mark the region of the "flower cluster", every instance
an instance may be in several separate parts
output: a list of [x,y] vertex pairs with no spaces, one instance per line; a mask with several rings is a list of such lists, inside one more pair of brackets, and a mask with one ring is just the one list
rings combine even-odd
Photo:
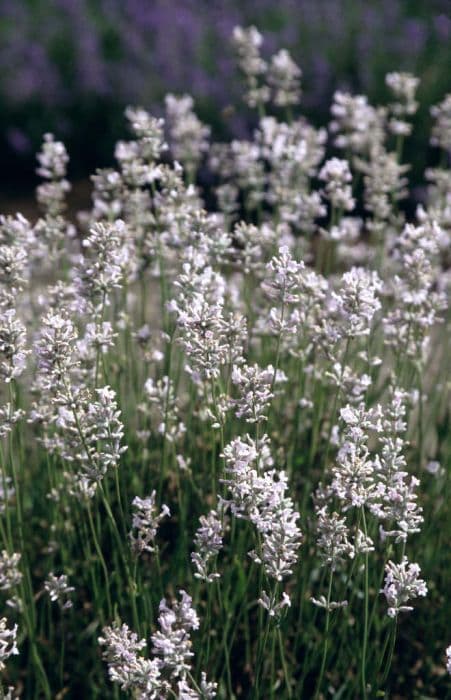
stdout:
[[193,98],[188,95],[178,98],[170,94],[165,97],[166,112],[169,127],[171,150],[175,159],[181,163],[193,177],[202,156],[208,148],[209,128],[201,123],[193,110]]
[[163,505],[159,514],[156,507],[156,493],[154,490],[149,498],[143,498],[135,497],[132,502],[132,506],[134,511],[132,525],[132,530],[129,535],[132,549],[138,555],[142,555],[144,552],[153,553],[156,547],[155,539],[160,522],[164,518],[170,516],[170,509],[165,505]]
[[199,517],[200,525],[195,534],[194,539],[195,550],[191,555],[191,559],[196,570],[194,576],[206,582],[211,583],[220,576],[216,571],[209,571],[212,563],[214,564],[217,556],[222,548],[223,524],[216,511],[212,510],[205,516]]
[[44,583],[44,589],[49,596],[52,602],[57,602],[63,611],[72,608],[73,604],[72,600],[70,598],[70,594],[74,592],[76,589],[68,584],[68,578],[65,574],[58,576],[51,572]]
[[126,624],[103,628],[103,637],[99,637],[99,643],[104,649],[103,656],[107,663],[111,680],[125,690],[132,690],[138,699],[149,700],[174,697],[210,700],[216,696],[216,684],[207,681],[203,672],[200,687],[192,688],[190,671],[192,657],[190,633],[199,628],[199,620],[195,611],[192,607],[192,600],[184,590],[180,592],[181,602],[175,601],[171,608],[164,599],[160,603],[158,623],[161,628],[152,635],[152,648],[155,658],[149,660],[139,654],[147,645],[146,641],[130,630]]
[[[287,496],[287,475],[270,468],[272,463],[267,436],[263,436],[259,442],[254,441],[247,435],[244,441],[238,437],[224,448],[224,456],[228,478],[223,481],[231,495],[230,507],[235,516],[249,520],[255,526],[258,537],[258,548],[248,553],[254,562],[262,565],[268,578],[278,582],[291,575],[298,558],[298,550],[302,541],[302,535],[297,523],[300,514],[294,509],[293,500]],[[264,607],[272,614],[280,609],[275,592],[261,599]]]
[[11,655],[15,655],[19,654],[17,646],[17,624],[12,628],[7,627],[7,622],[6,618],[0,618],[0,671],[3,671],[5,667],[5,663]]
[[425,582],[419,577],[420,571],[418,564],[413,563],[409,563],[405,556],[400,563],[396,564],[391,561],[388,562],[385,569],[386,573],[384,585],[382,592],[385,596],[388,606],[387,613],[389,617],[396,617],[400,612],[414,610],[411,606],[405,605],[409,600],[418,597],[423,597],[427,595],[427,587]]
[[241,366],[234,366],[231,377],[233,383],[239,391],[240,397],[234,401],[237,417],[244,418],[247,423],[260,423],[267,420],[266,412],[271,400],[274,396],[273,389],[274,385],[288,381],[285,375],[282,371],[274,369],[271,365],[264,369],[260,369],[257,365],[251,367],[244,364]]

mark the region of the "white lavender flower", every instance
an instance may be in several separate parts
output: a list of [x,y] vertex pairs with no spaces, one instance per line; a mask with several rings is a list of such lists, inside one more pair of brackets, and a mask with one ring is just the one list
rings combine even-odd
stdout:
[[17,302],[17,295],[22,292],[29,277],[29,259],[30,249],[33,244],[31,228],[29,222],[19,214],[14,218],[10,216],[0,216],[0,308],[13,308]]
[[159,659],[161,671],[168,671],[171,678],[179,678],[184,679],[191,668],[191,660],[194,654],[191,650],[192,644],[190,637],[191,631],[199,628],[199,619],[192,605],[192,599],[184,590],[179,591],[181,602],[174,601],[171,608],[164,599],[160,602],[158,619],[160,630],[152,634],[152,646],[153,652]]
[[431,143],[436,146],[438,146],[447,152],[451,152],[451,94],[447,94],[441,103],[432,107],[431,109],[431,113],[435,121],[432,131]]
[[347,365],[343,365],[339,362],[334,362],[331,368],[325,372],[325,377],[331,381],[331,384],[341,391],[342,395],[347,397],[348,401],[358,405],[363,401],[368,390],[372,383],[370,375],[364,374],[360,374],[353,372],[351,368]]
[[227,314],[224,310],[223,286],[224,280],[219,274],[212,275],[210,270],[206,276],[198,273],[193,275],[190,283],[186,278],[187,267],[175,284],[180,287],[179,297],[168,302],[168,309],[176,315],[179,332],[179,342],[182,346],[188,359],[187,370],[195,382],[214,379],[220,375],[221,367],[227,364],[232,364],[243,355],[243,341],[246,334],[246,322],[240,314]]
[[[5,511],[7,506],[14,497],[15,495],[15,488],[11,485],[12,481],[10,477],[3,478],[3,476],[0,480],[0,514],[3,514]],[[0,412],[0,420],[3,420],[3,417]]]
[[370,501],[375,489],[374,462],[370,455],[367,445],[368,437],[367,428],[371,426],[367,415],[362,406],[359,411],[349,407],[341,411],[341,418],[346,423],[346,428],[343,442],[337,455],[336,461],[332,469],[332,482],[331,487],[333,492],[343,503],[345,509],[352,507],[361,507]]
[[451,645],[447,647],[446,652],[446,669],[449,675],[451,675]]
[[291,606],[291,601],[288,595],[283,591],[281,599],[277,599],[263,590],[258,601],[263,609],[267,610],[269,616],[273,618],[280,618],[284,609]]
[[383,119],[384,115],[369,104],[366,96],[359,95],[353,96],[348,93],[337,91],[334,95],[331,111],[333,119],[330,125],[331,132],[336,135],[333,143],[339,148],[344,150],[348,149],[355,154],[368,153],[371,148],[378,149],[384,140]]
[[[15,249],[19,258],[16,265],[22,265],[24,258],[24,253],[29,254],[32,246],[36,243],[30,222],[21,214],[17,213],[15,216],[7,215],[0,215],[0,244]],[[8,274],[13,273],[14,275],[18,274],[17,269],[9,271],[2,271]]]
[[116,144],[115,157],[119,161],[123,185],[121,195],[123,216],[127,221],[137,232],[141,232],[141,228],[154,220],[150,210],[151,204],[150,194],[144,188],[147,184],[152,184],[161,176],[162,167],[158,162],[160,155],[168,148],[165,143],[163,130],[164,124],[163,120],[152,117],[141,107],[127,107],[125,114],[136,139],[128,142],[120,141]]
[[134,133],[139,140],[140,153],[143,158],[148,161],[158,161],[162,153],[167,149],[167,145],[164,140],[164,120],[160,118],[156,118],[151,115],[141,107],[134,107],[128,106],[125,111],[125,115]]
[[17,318],[15,309],[11,308],[0,312],[0,377],[4,382],[8,383],[20,376],[24,371],[26,364],[26,357],[29,352],[26,348],[26,329],[22,322]]
[[151,636],[153,652],[156,658],[150,660],[142,657],[141,652],[147,645],[146,640],[141,639],[124,624],[120,626],[117,622],[112,626],[103,628],[103,636],[97,640],[104,649],[103,656],[108,665],[110,679],[124,690],[131,690],[138,700],[158,700],[170,697],[210,700],[216,697],[217,684],[207,681],[206,674],[202,671],[200,686],[191,687],[192,679],[190,672],[192,655],[190,633],[199,628],[199,619],[192,605],[192,598],[184,591],[180,591],[181,602],[175,601],[169,606],[164,598],[160,603],[158,620],[160,629]]
[[211,564],[214,567],[217,555],[222,550],[223,524],[215,510],[211,510],[206,516],[200,516],[199,520],[200,524],[194,536],[194,543],[195,551],[191,553],[191,559],[196,570],[194,576],[210,584],[220,577],[220,574],[211,569]]
[[[9,434],[13,428],[13,426],[17,423],[24,417],[25,413],[24,409],[18,409],[14,410],[13,405],[9,402],[2,406],[0,406],[0,438],[2,438]],[[3,512],[5,501],[1,501],[2,496],[0,496],[0,513]],[[4,494],[3,479],[0,482],[0,494]],[[7,489],[7,493],[14,493],[14,490]],[[6,483],[9,484],[9,478],[7,478]]]
[[293,573],[293,569],[298,560],[298,551],[302,541],[302,533],[298,526],[299,514],[294,508],[292,500],[285,495],[287,488],[287,479],[282,471],[278,475],[278,481],[273,480],[272,491],[267,492],[266,502],[260,503],[260,513],[253,519],[262,537],[262,550],[248,553],[254,561],[263,565],[266,575],[279,582]]
[[404,72],[391,72],[386,75],[385,82],[391,91],[395,101],[388,106],[392,116],[388,124],[389,130],[394,134],[398,136],[408,136],[411,132],[411,124],[405,119],[417,113],[418,103],[415,99],[415,95],[419,84],[419,79],[410,73]]
[[350,534],[345,517],[341,517],[335,512],[329,513],[327,506],[323,505],[317,509],[317,521],[316,525],[318,536],[316,544],[319,551],[319,556],[323,566],[329,566],[334,572],[344,562],[347,557],[352,558],[355,556],[355,550],[350,538]]
[[193,111],[193,100],[191,96],[185,95],[178,97],[168,93],[165,98],[165,102],[170,138],[171,150],[175,159],[184,166],[189,174],[193,178],[203,154],[208,148],[208,140],[211,130],[201,122]]
[[268,73],[268,83],[273,91],[273,104],[279,107],[288,107],[298,103],[301,95],[300,84],[300,79],[302,75],[302,71],[293,60],[288,51],[283,49],[272,56],[269,66]]
[[250,517],[254,511],[255,501],[254,495],[263,485],[258,480],[259,473],[264,473],[272,466],[273,462],[270,452],[268,437],[265,435],[256,442],[247,434],[243,438],[234,438],[224,449],[223,454],[226,464],[226,471],[230,474],[230,478],[222,480],[230,491],[232,496],[231,511],[237,517]]
[[237,386],[240,396],[233,401],[236,411],[235,415],[239,418],[244,418],[247,423],[254,423],[258,424],[268,419],[265,414],[274,395],[273,390],[274,384],[279,384],[287,381],[287,378],[281,370],[277,370],[271,365],[264,369],[259,368],[256,364],[252,366],[244,364],[241,366],[234,366],[232,370],[232,383]]
[[[185,432],[185,425],[180,421],[178,401],[175,392],[173,382],[167,375],[156,381],[151,378],[147,379],[144,386],[145,395],[153,410],[151,416],[156,424],[157,432],[170,442],[176,442],[181,439]],[[147,407],[143,405],[143,412],[146,412]]]
[[321,236],[326,240],[331,240],[337,243],[350,243],[349,250],[354,246],[360,237],[363,223],[361,218],[349,216],[345,216],[340,219],[338,224],[330,227],[330,229],[320,229]]
[[375,474],[377,483],[373,501],[370,505],[371,512],[383,521],[391,524],[391,528],[388,532],[381,526],[380,533],[383,538],[392,537],[398,542],[405,542],[410,534],[418,532],[423,521],[421,506],[418,504],[416,490],[420,482],[416,477],[410,476],[406,470],[406,460],[404,455],[405,443],[403,436],[407,430],[406,417],[406,408],[407,396],[405,392],[393,387],[388,405],[376,407],[375,412],[377,419],[377,424],[376,428],[382,448],[380,454],[376,455],[374,460]]
[[266,72],[267,66],[266,62],[261,58],[260,52],[260,48],[263,42],[263,37],[254,26],[244,28],[236,26],[233,31],[233,44],[237,54],[240,69],[245,77],[247,90],[245,94],[245,101],[251,108],[263,104],[269,100],[270,94],[269,88],[265,85],[261,83],[261,76]]
[[123,193],[123,208],[124,218],[130,223],[132,219],[145,218],[144,213],[146,206],[150,206],[151,202],[149,194],[141,189],[150,182],[154,181],[160,173],[160,168],[148,163],[142,158],[140,145],[139,141],[117,141],[115,149],[115,158],[119,163],[121,174],[121,179],[126,187]]
[[267,276],[262,284],[262,288],[267,296],[278,301],[281,306],[287,303],[297,303],[300,298],[300,275],[304,268],[304,263],[294,260],[287,246],[283,246],[279,248],[278,255],[273,257],[267,266]]
[[132,502],[132,506],[134,511],[132,525],[132,529],[129,534],[132,550],[139,556],[145,552],[154,553],[157,546],[155,542],[157,531],[161,521],[166,517],[170,517],[170,511],[168,507],[163,504],[159,513],[156,506],[156,491],[153,491],[149,497],[143,499],[139,497],[135,497]]
[[265,277],[261,285],[264,295],[277,303],[270,308],[267,319],[259,319],[258,326],[261,333],[274,335],[279,338],[278,343],[282,342],[281,347],[296,343],[296,337],[301,327],[304,332],[306,324],[303,323],[317,305],[320,297],[324,297],[322,284],[319,276],[315,273],[306,269],[303,262],[297,262],[292,256],[287,246],[280,246],[278,256],[274,256],[266,266]]
[[206,675],[203,671],[200,685],[195,688],[189,685],[188,681],[184,679],[179,680],[177,684],[177,696],[178,700],[209,700],[216,697],[217,683],[206,681]]
[[124,258],[127,254],[127,249],[124,244],[127,234],[125,223],[121,219],[111,223],[96,223],[91,227],[89,235],[83,242],[85,253],[80,263],[76,280],[80,295],[94,306],[94,311],[108,302],[108,298],[113,290],[121,287],[124,276]]
[[12,628],[7,627],[7,619],[3,617],[0,620],[0,671],[5,670],[5,663],[11,655],[18,655],[19,653],[17,646],[17,631],[18,627],[16,623]]
[[411,598],[423,597],[427,595],[427,585],[419,576],[420,572],[420,568],[418,564],[414,563],[409,563],[407,557],[404,556],[401,562],[397,564],[390,560],[385,567],[386,574],[385,578],[384,587],[381,591],[385,596],[389,607],[387,613],[389,617],[396,617],[400,612],[414,610],[411,606],[405,605]]
[[44,136],[44,141],[41,152],[37,156],[40,166],[37,171],[40,176],[47,179],[60,179],[65,177],[67,164],[69,159],[65,147],[61,142],[55,141],[53,134],[47,132]]
[[325,163],[319,173],[319,178],[326,183],[324,190],[325,197],[328,199],[333,207],[340,211],[351,211],[354,207],[355,201],[352,195],[352,186],[348,183],[352,183],[352,175],[350,171],[348,162],[342,159],[332,158]]
[[415,94],[419,84],[419,79],[410,73],[404,72],[391,72],[386,75],[385,80],[386,84],[390,89],[395,97],[398,101],[398,114],[406,114],[410,115],[414,114],[418,106],[415,100]]
[[96,464],[94,471],[97,479],[110,468],[117,468],[121,454],[127,450],[126,446],[121,446],[124,432],[116,400],[116,392],[108,387],[96,389],[97,401],[89,404],[86,416],[86,432],[90,440],[93,451],[90,455]]
[[108,671],[111,681],[118,684],[122,690],[132,690],[140,700],[156,700],[161,696],[159,692],[165,688],[160,678],[160,666],[158,660],[148,660],[139,655],[147,645],[144,639],[139,640],[137,634],[131,631],[126,624],[120,625],[116,624],[110,627],[103,627],[103,636],[98,638],[99,644],[104,647],[103,656],[108,665]]
[[245,275],[251,272],[260,273],[264,268],[264,258],[266,249],[273,247],[275,240],[275,232],[269,227],[259,227],[240,220],[236,225],[234,229],[234,237],[239,245],[236,253],[240,265]]
[[189,359],[191,369],[207,379],[218,378],[220,371],[220,367],[227,362],[229,349],[225,341],[223,333],[223,313],[222,304],[211,305],[201,295],[196,295],[192,300],[190,308],[178,314],[178,324],[181,330],[180,341]]
[[75,464],[78,468],[74,477],[79,485],[74,484],[75,491],[81,488],[80,493],[93,494],[97,483],[103,479],[108,470],[118,468],[121,456],[128,447],[121,445],[124,431],[116,401],[116,394],[108,385],[95,391],[97,400],[93,401],[86,390],[78,389],[74,392],[70,386],[67,395],[60,397],[56,425],[62,431],[64,439],[58,448],[64,459]]
[[41,331],[35,346],[40,379],[44,388],[55,389],[59,387],[69,375],[71,370],[74,366],[74,344],[78,335],[73,323],[64,312],[58,313],[50,310],[41,322]]
[[106,321],[99,323],[87,323],[83,343],[94,352],[94,356],[97,351],[103,354],[107,353],[109,348],[114,347],[114,340],[117,336],[111,323]]
[[10,555],[6,550],[2,550],[0,557],[0,590],[9,590],[19,585],[23,576],[19,568],[20,561],[21,557],[21,553],[13,553]]
[[66,194],[70,189],[70,185],[66,178],[67,164],[69,160],[64,144],[59,141],[55,141],[53,134],[47,132],[44,136],[44,140],[41,151],[37,155],[39,166],[36,173],[47,181],[37,188],[37,199],[51,217],[55,217],[61,214],[64,209],[64,199]]
[[92,219],[96,221],[106,219],[110,221],[118,219],[122,215],[124,187],[120,173],[115,170],[107,168],[96,169],[95,174],[90,177],[93,184],[92,200],[93,202]]
[[426,254],[432,263],[436,263],[441,248],[446,246],[448,239],[446,233],[436,220],[426,218],[425,221],[423,215],[423,221],[419,220],[419,225],[411,224],[406,223],[396,240],[396,249],[394,252],[394,256],[401,259],[403,254],[412,253],[419,248]]
[[[274,179],[281,178],[285,188],[291,189],[294,183],[302,189],[309,186],[309,179],[317,174],[318,167],[324,156],[327,133],[325,129],[317,129],[303,119],[296,120],[289,124],[277,120],[272,116],[261,118],[256,136],[259,142],[262,156],[267,160],[272,170],[275,170]],[[276,185],[271,179],[271,185]]]
[[269,205],[277,211],[280,223],[272,226],[269,230],[275,237],[273,245],[281,245],[291,242],[291,232],[302,232],[302,238],[297,239],[298,246],[303,241],[302,248],[307,249],[305,235],[310,236],[316,229],[316,219],[326,215],[326,208],[321,200],[320,194],[311,188],[310,178],[316,175],[318,166],[324,155],[324,147],[327,135],[324,129],[315,129],[302,119],[294,121],[289,124],[279,122],[273,117],[264,117],[260,121],[256,137],[260,146],[261,156],[268,164],[264,174],[265,184],[265,198]]
[[230,146],[234,164],[234,171],[239,188],[244,191],[247,205],[249,208],[254,209],[261,205],[264,198],[265,174],[263,162],[260,159],[260,150],[257,144],[253,142],[241,140],[233,140]]
[[374,541],[359,528],[357,528],[354,539],[353,543],[355,555],[364,554],[368,554],[375,551]]
[[[231,494],[231,510],[234,515],[249,520],[255,527],[260,536],[261,546],[248,553],[254,562],[263,565],[266,575],[279,583],[292,573],[298,558],[298,552],[302,539],[302,535],[297,523],[300,514],[294,509],[292,499],[287,497],[288,481],[285,472],[266,468],[268,457],[263,460],[259,449],[259,445],[246,436],[246,443],[237,438],[224,448],[224,457],[229,478],[223,480]],[[265,435],[262,440],[268,454],[268,441]],[[271,608],[276,604],[272,600]]]
[[330,612],[337,609],[343,608],[348,606],[348,600],[338,601],[329,601],[329,603],[324,595],[320,595],[319,598],[311,597],[310,599],[312,603],[316,606],[326,610]]
[[202,694],[202,698],[206,700],[214,700],[216,697],[216,693],[218,685],[216,682],[211,681],[207,681],[206,674],[205,672],[201,672],[201,676],[200,689]]
[[427,357],[431,327],[440,320],[440,314],[447,305],[445,295],[441,292],[435,290],[435,280],[436,274],[431,261],[431,250],[425,251],[423,247],[414,244],[414,250],[410,251],[407,242],[413,235],[411,230],[409,235],[404,237],[403,247],[407,249],[401,253],[401,267],[400,274],[395,276],[391,290],[394,300],[393,308],[388,312],[383,320],[385,338],[385,342],[399,352],[403,352],[420,364],[424,363]]
[[215,188],[215,192],[219,210],[224,213],[226,220],[234,218],[239,208],[238,200],[239,194],[239,189],[233,183],[222,183]]
[[398,163],[397,155],[380,148],[372,151],[369,161],[362,159],[356,159],[356,166],[363,175],[365,208],[373,214],[373,221],[368,221],[368,226],[380,239],[384,236],[386,226],[382,223],[395,219],[394,204],[407,196],[407,181],[405,175],[410,166]]
[[332,298],[339,316],[341,329],[345,337],[352,338],[361,335],[369,335],[373,319],[376,313],[381,307],[381,303],[378,297],[378,293],[382,287],[382,283],[376,271],[369,271],[363,268],[353,268],[348,272],[344,273],[342,277],[339,292],[332,292]]
[[76,589],[68,584],[68,578],[65,574],[57,576],[52,572],[50,572],[44,584],[44,589],[48,594],[52,602],[57,602],[63,611],[69,609],[74,605],[70,598],[70,594],[74,592]]

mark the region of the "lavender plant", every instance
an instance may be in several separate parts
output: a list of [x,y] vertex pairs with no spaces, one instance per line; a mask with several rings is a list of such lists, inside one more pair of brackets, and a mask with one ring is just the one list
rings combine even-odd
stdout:
[[[410,218],[402,206],[409,183],[402,145],[412,134],[418,81],[412,74],[389,73],[390,103],[376,107],[364,96],[335,93],[329,130],[315,128],[299,112],[301,70],[285,50],[262,59],[262,35],[253,27],[235,29],[233,43],[245,84],[245,100],[258,122],[252,137],[215,145],[190,96],[167,95],[165,122],[140,107],[126,109],[132,138],[116,144],[117,169],[99,170],[93,177],[93,206],[69,223],[65,206],[67,155],[64,145],[48,134],[39,157],[41,219],[33,224],[20,215],[0,219],[0,593],[4,607],[0,624],[0,666],[3,697],[261,698],[446,697],[449,680],[449,640],[444,611],[448,610],[451,435],[449,365],[450,216],[449,95],[432,112],[432,146],[442,151],[440,166],[426,172],[427,197]],[[199,172],[211,169],[211,191],[200,188]]]

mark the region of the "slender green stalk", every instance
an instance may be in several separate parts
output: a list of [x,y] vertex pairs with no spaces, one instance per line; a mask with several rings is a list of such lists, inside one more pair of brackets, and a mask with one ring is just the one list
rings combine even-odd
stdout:
[[110,591],[110,586],[108,570],[106,564],[100,544],[98,540],[96,530],[93,519],[90,505],[89,503],[86,509],[88,516],[88,520],[95,549],[103,572],[105,588],[105,592],[107,600],[108,616],[111,620],[113,616],[113,610]]
[[315,696],[315,700],[319,697],[325,672],[329,641],[330,613],[330,609],[333,575],[333,569],[331,566],[329,573],[327,597],[326,617],[325,626],[323,648],[320,670],[316,687]]
[[[385,667],[381,679],[381,685],[384,686],[387,680],[390,670],[393,658],[396,641],[397,631],[397,620],[395,620],[393,624],[390,626],[388,638],[390,639],[389,651],[387,657]],[[383,656],[380,660],[382,661]]]
[[[366,700],[367,696],[366,668],[367,656],[369,621],[369,577],[368,552],[366,551],[364,555],[365,559],[364,580],[364,626],[362,646],[361,665],[361,673],[362,697]],[[361,507],[363,529],[366,539],[368,535],[364,506]]]
[[285,649],[282,637],[280,626],[277,629],[277,634],[279,646],[280,655],[284,676],[285,683],[288,695],[288,699],[292,697],[292,692],[291,681],[286,660],[285,653]]

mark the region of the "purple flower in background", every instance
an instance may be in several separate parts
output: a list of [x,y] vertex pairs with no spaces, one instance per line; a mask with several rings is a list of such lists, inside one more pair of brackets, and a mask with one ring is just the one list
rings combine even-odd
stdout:
[[451,37],[451,18],[445,14],[441,14],[433,17],[433,24],[436,35],[440,41],[448,42]]
[[[40,120],[45,131],[49,107],[53,110],[54,123],[70,116],[79,105],[95,105],[100,97],[117,109],[105,113],[104,122],[107,129],[127,103],[141,104],[157,112],[165,93],[192,93],[199,110],[217,114],[214,120],[236,135],[243,134],[238,125],[252,122],[243,110],[240,99],[240,86],[230,41],[234,25],[255,25],[263,36],[262,57],[266,60],[283,45],[303,72],[303,107],[319,112],[323,122],[334,90],[343,85],[352,92],[365,92],[373,99],[382,74],[399,68],[417,73],[432,99],[439,100],[442,96],[437,70],[446,79],[451,21],[446,12],[446,5],[438,3],[429,13],[420,0],[408,6],[401,0],[369,0],[365,3],[342,0],[280,0],[275,6],[272,0],[232,0],[228,3],[202,0],[55,0],[51,3],[41,0],[31,3],[0,0],[0,101],[5,120],[10,119],[8,142],[19,152],[25,145],[13,130],[13,114],[17,109],[27,116],[31,104],[35,110],[33,125],[34,133]],[[223,109],[231,105],[235,107],[236,118]],[[68,132],[79,129],[78,121],[74,120]],[[28,133],[25,120],[20,124]],[[433,62],[435,71],[428,68]]]
[[21,129],[13,127],[9,127],[6,132],[6,139],[13,149],[15,151],[18,153],[25,154],[30,152],[32,145],[30,140],[27,136]]

